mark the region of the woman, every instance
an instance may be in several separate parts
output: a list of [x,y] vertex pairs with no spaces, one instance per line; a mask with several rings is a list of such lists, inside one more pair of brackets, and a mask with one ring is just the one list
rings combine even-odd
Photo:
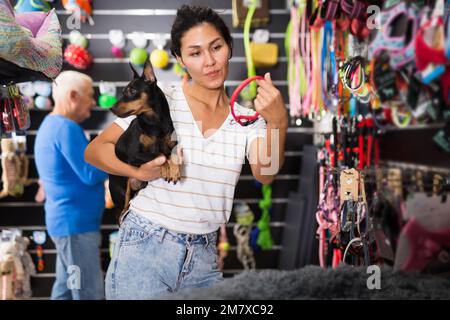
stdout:
[[[114,151],[115,143],[134,117],[118,119],[89,145],[85,153],[86,161],[109,173],[149,181],[148,186],[137,194],[130,203],[130,209],[125,216],[120,227],[119,237],[106,277],[106,295],[108,299],[148,299],[187,288],[209,287],[223,278],[217,266],[216,235],[220,225],[228,221],[232,207],[235,186],[239,177],[246,156],[249,160],[254,178],[263,183],[271,183],[284,160],[284,145],[288,123],[287,112],[280,92],[273,86],[269,74],[265,74],[265,80],[259,81],[255,107],[262,117],[250,126],[242,127],[233,120],[224,86],[232,51],[232,41],[230,33],[222,19],[212,9],[192,6],[182,6],[178,11],[171,31],[172,53],[189,74],[192,81],[183,81],[182,86],[170,88],[165,92],[179,143],[183,150],[182,178],[176,185],[168,183],[160,178],[160,168],[166,159],[160,157],[137,168],[127,165],[116,158]],[[238,112],[245,112],[244,108],[238,106]]]

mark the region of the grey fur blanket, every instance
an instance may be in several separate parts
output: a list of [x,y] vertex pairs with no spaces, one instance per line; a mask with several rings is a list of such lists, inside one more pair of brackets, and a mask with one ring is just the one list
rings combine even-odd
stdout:
[[374,284],[373,278],[369,279],[374,273],[367,273],[367,269],[361,267],[357,268],[343,265],[336,269],[323,269],[317,266],[309,266],[293,271],[270,270],[262,271],[246,271],[232,278],[228,278],[212,287],[205,289],[188,289],[166,297],[162,299],[199,299],[203,300],[212,299],[259,299],[263,300],[282,299],[450,299],[450,278],[410,273],[400,273],[386,267],[381,268],[379,280],[379,289],[368,289],[367,282]]

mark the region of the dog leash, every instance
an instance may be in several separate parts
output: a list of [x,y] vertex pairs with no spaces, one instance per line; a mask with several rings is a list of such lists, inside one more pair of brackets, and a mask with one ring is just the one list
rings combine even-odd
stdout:
[[305,73],[306,77],[307,87],[303,100],[302,107],[302,112],[303,116],[308,116],[310,112],[311,105],[311,101],[313,86],[312,67],[311,69],[312,64],[311,57],[310,31],[307,24],[307,10],[305,10],[301,16],[300,21],[301,32],[300,33],[300,49],[302,58],[306,67]]
[[320,74],[321,66],[321,52],[320,45],[321,47],[320,36],[320,31],[312,29],[311,32],[311,41],[312,47],[311,51],[312,59],[312,72],[313,84],[312,101],[311,105],[315,114],[319,116],[319,112],[323,109],[322,97],[321,72]]
[[287,49],[286,52],[289,52],[288,73],[289,96],[290,102],[290,115],[293,117],[297,117],[301,115],[302,96],[301,95],[302,85],[304,85],[303,76],[304,78],[304,66],[300,54],[299,42],[300,34],[299,35],[300,27],[300,16],[303,14],[304,8],[300,3],[298,7],[291,3],[291,20],[286,33],[285,44]]
[[[256,72],[251,53],[250,42],[250,32],[252,19],[254,14],[256,10],[256,0],[248,0],[248,10],[244,24],[243,36],[244,40],[244,48],[246,59],[247,73],[247,77],[250,78],[256,76]],[[256,84],[251,82],[247,90],[242,93],[246,98],[246,100],[250,100],[256,96],[257,92]]]
[[326,267],[325,258],[326,254],[328,251],[326,232],[330,232],[329,240],[332,241],[336,237],[338,230],[337,222],[338,220],[337,208],[339,204],[339,200],[335,189],[333,185],[333,176],[330,172],[327,175],[326,181],[322,189],[318,206],[318,209],[316,213],[316,220],[319,226],[316,233],[319,235],[319,259],[321,267]]

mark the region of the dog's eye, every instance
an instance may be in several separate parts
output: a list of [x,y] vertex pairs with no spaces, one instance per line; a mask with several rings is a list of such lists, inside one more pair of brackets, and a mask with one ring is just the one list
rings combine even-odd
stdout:
[[128,95],[135,95],[137,92],[137,90],[133,88],[128,88],[127,92],[128,90]]

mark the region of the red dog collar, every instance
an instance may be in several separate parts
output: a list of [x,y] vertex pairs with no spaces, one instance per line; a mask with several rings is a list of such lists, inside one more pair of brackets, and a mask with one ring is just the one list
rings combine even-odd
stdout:
[[264,77],[260,76],[254,76],[245,80],[241,83],[239,85],[232,94],[230,102],[230,107],[232,115],[236,122],[243,126],[247,126],[256,121],[259,115],[256,111],[255,114],[251,115],[236,115],[234,111],[234,106],[236,99],[241,91],[251,82],[257,80],[264,80]]

